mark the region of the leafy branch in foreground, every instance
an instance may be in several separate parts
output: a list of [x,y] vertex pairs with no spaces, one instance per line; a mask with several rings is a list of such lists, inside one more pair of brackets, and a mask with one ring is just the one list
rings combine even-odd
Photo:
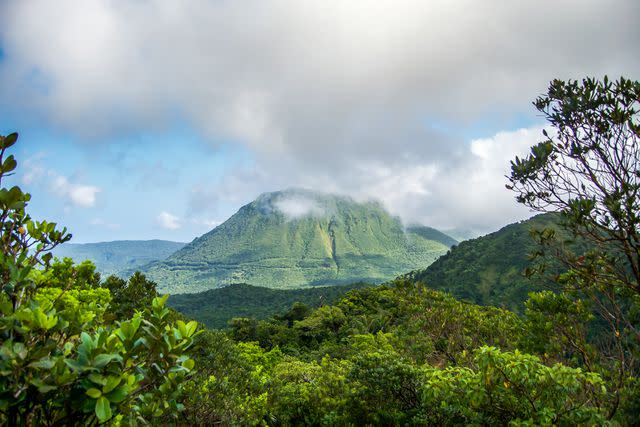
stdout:
[[[569,304],[583,304],[596,314],[591,330],[595,332],[597,364],[588,347],[573,340],[572,349],[579,352],[583,365],[600,372],[609,380],[613,390],[609,416],[613,417],[622,401],[624,388],[640,373],[640,234],[640,82],[622,78],[613,82],[606,77],[602,80],[586,79],[580,82],[552,80],[547,92],[533,103],[554,129],[543,132],[545,139],[533,148],[526,158],[512,161],[508,188],[515,192],[517,201],[537,211],[560,211],[563,226],[583,247],[583,253],[575,253],[550,229],[535,232],[534,237],[543,245],[539,255],[551,254],[566,267],[566,272],[556,277]],[[557,317],[565,308],[554,303],[555,296],[548,294],[537,298],[536,305],[546,316]],[[638,392],[629,399],[640,401]]]
[[[135,312],[130,319],[121,318],[107,322],[105,316],[112,298],[109,289],[99,286],[99,278],[91,264],[83,263],[75,267],[67,261],[50,265],[51,257],[50,250],[71,238],[66,229],[58,230],[55,223],[33,221],[25,211],[30,196],[18,187],[4,188],[0,188],[0,286],[0,425],[54,425],[97,424],[112,420],[131,423],[144,423],[158,417],[176,415],[182,408],[180,401],[182,383],[194,367],[194,362],[186,353],[196,334],[197,322],[168,322],[169,309],[165,307],[167,296],[154,298],[150,307]],[[17,134],[0,137],[0,181],[15,170],[17,163],[12,155],[5,158],[6,150],[17,142]]]

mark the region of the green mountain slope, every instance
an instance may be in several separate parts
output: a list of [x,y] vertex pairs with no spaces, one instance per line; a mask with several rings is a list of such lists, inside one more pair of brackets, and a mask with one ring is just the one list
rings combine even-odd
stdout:
[[165,260],[146,266],[145,273],[158,283],[160,291],[174,293],[197,292],[234,283],[244,283],[275,288],[297,288],[307,286],[344,284],[358,281],[377,282],[388,280],[403,272],[418,268],[424,268],[448,250],[449,246],[441,242],[443,236],[433,239],[423,237],[425,231],[415,228],[405,231],[399,219],[393,217],[376,202],[358,203],[350,198],[301,190],[288,190],[280,192],[267,193],[243,207],[223,224],[195,240]]
[[205,324],[208,328],[225,328],[229,319],[236,317],[246,317],[260,320],[284,313],[290,309],[294,303],[299,302],[313,308],[328,304],[332,304],[350,290],[371,286],[363,283],[356,283],[342,286],[327,286],[299,289],[290,289],[284,290],[267,288],[243,284],[237,284],[193,294],[179,294],[173,295],[167,300],[170,306],[187,316]]
[[164,259],[183,247],[185,243],[160,240],[150,240],[148,241],[119,241],[79,244],[66,243],[57,247],[54,251],[54,256],[61,258],[67,257],[72,258],[76,263],[89,259],[96,265],[96,270],[104,275],[123,273],[124,275],[153,261]]
[[551,286],[550,282],[539,279],[534,280],[523,277],[523,270],[530,265],[529,256],[538,247],[530,235],[531,228],[541,229],[551,227],[557,229],[558,216],[554,214],[542,214],[522,222],[509,225],[491,234],[462,242],[424,270],[412,273],[415,279],[425,283],[432,288],[449,292],[455,296],[478,304],[505,307],[517,312],[522,311],[522,304],[526,299],[529,292]]

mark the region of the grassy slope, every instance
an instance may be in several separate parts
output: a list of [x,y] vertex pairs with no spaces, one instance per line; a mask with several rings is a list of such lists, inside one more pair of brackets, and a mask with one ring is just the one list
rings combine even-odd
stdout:
[[280,290],[242,284],[238,284],[194,294],[182,294],[172,295],[168,301],[169,305],[190,318],[196,319],[211,328],[223,328],[227,326],[227,321],[234,317],[249,317],[259,319],[264,319],[286,312],[296,302],[300,302],[312,307],[328,304],[332,304],[348,291],[372,285],[362,283],[348,285],[288,290]]
[[184,243],[160,240],[150,240],[146,241],[119,241],[79,244],[66,243],[57,247],[54,251],[54,255],[59,258],[70,257],[76,262],[81,262],[88,259],[94,263],[101,275],[116,274],[122,271],[132,271],[154,261],[164,259],[184,246]]
[[273,207],[280,197],[288,197],[288,192],[268,193],[242,208],[223,224],[192,242],[166,260],[147,267],[145,273],[160,284],[160,290],[172,293],[196,292],[233,283],[246,283],[275,288],[297,288],[309,285],[329,285],[351,283],[356,281],[379,282],[391,279],[401,273],[428,265],[448,250],[448,246],[437,240],[426,239],[419,233],[405,232],[399,220],[392,217],[377,203],[356,203],[347,198],[308,192],[323,210],[323,214],[290,219]]

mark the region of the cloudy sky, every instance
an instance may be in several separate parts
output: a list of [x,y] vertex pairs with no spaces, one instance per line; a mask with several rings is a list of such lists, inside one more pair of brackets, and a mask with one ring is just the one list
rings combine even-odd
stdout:
[[0,0],[0,134],[17,131],[22,135],[16,149],[21,171],[12,179],[33,194],[32,216],[57,221],[71,228],[76,242],[159,238],[188,241],[212,228],[263,192],[296,187],[348,194],[358,199],[375,198],[406,221],[482,234],[529,215],[504,187],[509,161],[539,140],[544,122],[530,102],[544,92],[550,80],[623,75],[637,80],[640,70],[640,3],[636,0],[437,1],[281,0],[232,1],[216,0],[56,1]]

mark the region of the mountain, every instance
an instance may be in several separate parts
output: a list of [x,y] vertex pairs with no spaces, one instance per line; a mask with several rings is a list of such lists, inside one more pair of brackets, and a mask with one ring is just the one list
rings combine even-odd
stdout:
[[425,269],[411,274],[413,278],[426,284],[432,288],[449,292],[457,297],[477,304],[504,307],[517,312],[522,312],[522,304],[527,298],[528,293],[552,287],[551,282],[543,279],[528,279],[523,274],[525,267],[530,266],[529,255],[537,249],[537,245],[530,235],[530,229],[558,228],[558,214],[541,214],[524,221],[506,226],[498,231],[478,238],[463,241]]
[[292,305],[297,302],[302,303],[312,308],[328,304],[333,304],[347,292],[351,290],[371,286],[364,283],[357,283],[341,286],[323,286],[299,289],[273,289],[243,284],[235,284],[198,293],[176,294],[171,296],[168,300],[168,305],[190,318],[194,319],[205,324],[208,328],[225,328],[229,320],[235,317],[247,317],[259,320],[282,314],[291,309]]
[[59,258],[70,257],[77,263],[89,259],[96,265],[97,271],[104,275],[116,274],[121,273],[125,275],[153,261],[164,259],[183,247],[185,243],[160,240],[137,241],[132,240],[116,241],[80,244],[66,243],[55,248],[54,255]]
[[392,216],[377,202],[359,203],[348,197],[294,189],[263,194],[254,201],[244,206],[224,223],[190,243],[163,261],[154,262],[143,271],[159,285],[161,291],[173,293],[197,292],[234,283],[243,283],[280,289],[310,286],[344,284],[358,281],[379,282],[391,279],[400,273],[427,266],[447,251],[453,240],[435,230],[424,227],[412,227],[405,230],[400,220]]

